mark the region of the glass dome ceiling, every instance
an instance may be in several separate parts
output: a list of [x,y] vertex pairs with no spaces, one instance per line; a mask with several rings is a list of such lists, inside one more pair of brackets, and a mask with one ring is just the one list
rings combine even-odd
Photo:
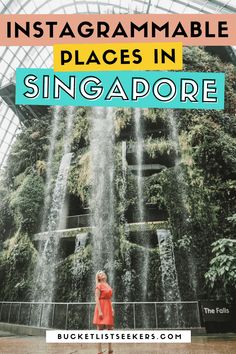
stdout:
[[[228,13],[236,13],[236,0],[90,0],[86,1],[78,0],[62,0],[58,1],[52,0],[0,0],[0,8],[1,14],[44,14],[49,13],[53,14],[96,13],[151,13],[155,14],[162,13],[201,13],[205,14]],[[15,47],[0,47],[1,66],[0,83],[1,88],[9,84],[14,78],[15,69],[18,67],[51,67],[53,62],[52,57],[52,47]],[[5,101],[1,97],[0,102],[0,167],[4,165],[10,149],[15,137],[20,130],[21,123],[16,115]]]

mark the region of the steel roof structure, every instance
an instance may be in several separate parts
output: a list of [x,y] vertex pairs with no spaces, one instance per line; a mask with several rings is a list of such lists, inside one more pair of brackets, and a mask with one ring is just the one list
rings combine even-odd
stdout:
[[[63,14],[88,13],[92,14],[101,13],[144,13],[160,14],[163,13],[201,13],[206,14],[229,13],[236,13],[236,0],[90,0],[86,1],[80,0],[62,0],[58,1],[54,0],[0,0],[0,14]],[[0,90],[2,93],[0,101],[0,168],[5,163],[12,144],[18,132],[22,123],[19,119],[21,113],[17,112],[12,108],[12,100],[7,98],[6,95],[9,91],[9,97],[13,97],[14,95],[11,83],[14,78],[15,69],[18,67],[43,67],[47,68],[52,66],[52,47],[18,47],[11,47],[0,47],[1,68],[0,73]]]

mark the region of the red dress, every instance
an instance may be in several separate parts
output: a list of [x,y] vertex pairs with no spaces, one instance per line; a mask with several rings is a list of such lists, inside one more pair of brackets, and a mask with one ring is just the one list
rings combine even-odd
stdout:
[[112,293],[112,288],[106,283],[97,283],[99,284],[95,287],[100,290],[100,295],[99,300],[101,309],[103,316],[102,318],[99,318],[99,314],[97,304],[96,304],[94,313],[93,324],[98,325],[106,325],[113,326],[114,324],[114,319],[112,315],[112,305],[111,301]]

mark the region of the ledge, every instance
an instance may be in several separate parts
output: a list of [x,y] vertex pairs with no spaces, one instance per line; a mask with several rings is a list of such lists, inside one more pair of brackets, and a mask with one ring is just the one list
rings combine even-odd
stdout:
[[48,328],[42,328],[29,326],[16,324],[12,324],[8,323],[0,322],[0,330],[16,334],[17,335],[39,336],[45,336],[46,334],[46,330],[48,330]]
[[[46,330],[55,330],[52,328],[45,328],[33,327],[24,325],[14,324],[4,323],[0,322],[0,330],[16,334],[17,335],[39,336],[41,336],[46,337]],[[198,328],[189,328],[190,329],[193,336],[202,336],[206,335],[206,331],[205,327],[202,327]],[[160,329],[162,328],[156,330],[168,330],[168,328]],[[184,328],[184,330],[187,330],[188,328]],[[131,329],[126,329],[129,330],[133,330]],[[173,327],[172,330],[174,330]],[[182,328],[178,329],[181,330],[181,329]]]
[[[128,223],[127,226],[130,232],[136,232],[140,230],[145,231],[156,231],[154,230],[165,228],[163,229],[168,229],[168,223],[165,221],[152,221],[150,222],[146,222]],[[55,231],[55,235],[61,239],[73,239],[77,236],[79,236],[83,237],[87,235],[92,232],[92,227],[80,227],[78,228],[69,229],[57,230]],[[44,233],[40,233],[34,234],[32,240],[35,241],[42,241],[47,239],[48,237],[48,233],[46,232],[42,232]]]

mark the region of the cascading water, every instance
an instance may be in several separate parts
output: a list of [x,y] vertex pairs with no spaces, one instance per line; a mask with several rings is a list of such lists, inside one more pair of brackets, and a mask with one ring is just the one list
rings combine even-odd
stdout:
[[43,216],[41,226],[41,232],[43,232],[46,230],[48,222],[48,216],[49,208],[51,200],[50,195],[52,183],[52,167],[53,159],[55,148],[56,140],[58,132],[59,122],[60,121],[59,106],[55,106],[53,113],[52,126],[50,138],[50,142],[47,161],[46,176],[45,186],[44,193],[44,201]]
[[[48,219],[49,209],[51,202],[51,191],[53,178],[52,173],[53,175],[53,165],[55,148],[57,140],[58,131],[60,119],[61,119],[60,115],[60,111],[61,107],[55,105],[53,113],[52,126],[50,138],[50,142],[47,161],[46,176],[45,186],[44,191],[44,202],[43,215],[41,225],[41,232],[47,231],[48,223]],[[66,129],[64,137],[63,155],[69,152],[70,142],[70,134],[72,129],[73,119],[73,107],[69,107],[67,111],[67,116]]]
[[125,214],[126,203],[127,183],[127,168],[126,151],[127,147],[126,146],[126,142],[124,141],[123,140],[121,148],[122,150],[122,182],[120,190],[120,198],[122,206],[122,210],[120,218],[121,224],[124,228],[124,234],[126,240],[128,238],[129,230],[129,226],[126,219]]
[[162,275],[162,282],[164,293],[164,297],[165,301],[180,301],[180,295],[179,291],[177,274],[176,270],[174,253],[173,246],[172,237],[170,231],[165,229],[158,229],[157,232],[161,263]]
[[[121,150],[122,156],[121,154],[122,168],[122,180],[121,187],[119,190],[120,196],[120,200],[122,207],[120,218],[120,223],[119,227],[122,228],[121,234],[123,235],[123,242],[128,242],[127,240],[129,236],[129,226],[126,219],[125,214],[126,207],[127,189],[127,171],[126,148],[126,143],[127,142],[123,141],[121,146]],[[127,302],[130,301],[131,295],[132,273],[132,268],[131,261],[130,250],[125,250],[123,254],[125,267],[125,272],[122,277],[123,293],[123,301]],[[128,322],[129,304],[124,312],[123,319],[123,326],[126,327],[128,326]]]
[[171,137],[174,147],[174,148],[176,152],[176,164],[179,160],[179,145],[178,132],[177,128],[176,119],[173,110],[169,110],[168,119],[169,119],[170,133]]
[[123,184],[126,191],[126,177],[127,169],[126,152],[126,143],[124,140],[122,143],[122,172]]
[[73,127],[74,117],[74,111],[75,111],[74,107],[70,106],[67,108],[66,121],[66,127],[64,136],[63,141],[63,155],[64,155],[70,152],[71,146],[71,135]]
[[75,238],[75,253],[79,251],[80,249],[86,245],[86,242],[88,238],[88,233],[78,233]]
[[93,237],[93,261],[94,273],[101,269],[105,269],[108,275],[108,280],[114,288],[114,203],[115,203],[113,186],[114,178],[114,124],[113,120],[114,116],[112,108],[96,107],[92,109],[91,120],[90,147],[90,168],[92,185],[90,205],[91,213],[91,222]]
[[[183,170],[180,164],[180,154],[179,137],[177,125],[176,121],[176,117],[173,110],[169,110],[168,116],[170,129],[170,134],[176,154],[175,162],[176,170],[175,168],[176,174],[177,184],[180,191],[181,200],[180,200],[182,207],[183,218],[186,222],[190,219],[186,209],[187,197],[186,189],[184,187],[185,184]],[[196,265],[193,258],[193,252],[188,251],[186,254],[188,262],[189,271],[192,290],[195,297],[197,299],[197,286]]]
[[75,280],[73,284],[73,290],[75,293],[78,289],[80,284],[79,283],[77,275],[80,270],[81,272],[84,266],[84,263],[80,256],[79,252],[85,247],[89,236],[87,232],[83,233],[80,232],[76,235],[75,240],[75,245],[74,256],[73,272],[74,278]]
[[[47,240],[41,242],[39,249],[38,261],[35,270],[35,278],[36,278],[33,301],[46,302],[52,302],[54,297],[55,283],[55,273],[58,260],[59,240],[56,231],[63,216],[64,204],[68,174],[70,166],[72,155],[69,151],[70,147],[70,139],[73,123],[73,112],[71,107],[67,111],[67,116],[66,129],[64,137],[63,155],[60,164],[53,192],[48,219],[48,224],[47,231],[40,235]],[[45,327],[49,326],[49,318],[51,310],[51,306],[47,306],[42,313],[41,322]],[[37,311],[31,316],[33,324],[39,324],[39,315]]]
[[[138,219],[140,223],[140,231],[142,235],[143,239],[143,247],[141,251],[141,258],[139,261],[140,270],[139,272],[141,280],[140,284],[141,288],[141,301],[146,303],[147,299],[148,271],[149,265],[149,244],[148,240],[145,235],[144,220],[145,222],[144,211],[143,186],[143,178],[142,174],[143,162],[143,149],[144,147],[143,134],[141,126],[141,121],[142,111],[139,107],[134,110],[135,127],[136,149],[137,173],[137,185],[138,207]],[[149,317],[145,309],[145,304],[141,308],[142,316],[142,320],[144,327],[149,328]]]
[[[178,283],[177,271],[176,270],[174,251],[173,247],[172,236],[169,230],[163,229],[159,229],[157,232],[159,248],[161,265],[161,270],[162,286],[164,297],[164,301],[168,302],[175,301],[181,301]],[[168,327],[180,327],[182,322],[181,318],[180,307],[177,305],[167,304],[165,308],[165,317],[166,323]]]
[[139,221],[142,223],[144,220],[144,216],[143,195],[143,185],[142,174],[143,154],[143,137],[140,119],[141,121],[141,109],[137,108],[136,108],[134,112],[135,124],[136,147],[137,172],[137,181],[138,201],[138,213]]
[[59,238],[55,232],[57,230],[60,219],[62,215],[64,198],[65,198],[66,188],[66,183],[72,155],[71,153],[66,153],[63,157],[61,161],[57,177],[53,194],[48,223],[47,238],[44,248],[43,258],[45,258],[44,261],[46,261],[49,268],[45,269],[45,265],[44,263],[43,268],[47,271],[42,273],[44,274],[43,281],[39,283],[45,289],[43,298],[52,300],[54,288],[55,278],[54,280],[55,275],[52,267],[56,266],[57,257],[59,242]]
[[[44,233],[47,239],[46,240],[43,247],[43,252],[40,254],[35,272],[37,276],[37,281],[34,296],[34,301],[45,302],[53,302],[55,283],[55,274],[58,257],[59,244],[60,240],[56,232],[62,213],[66,189],[67,178],[71,160],[72,154],[68,153],[63,156],[61,161],[54,189],[48,222],[48,230]],[[44,311],[42,321],[46,327],[49,325],[50,306],[47,311]],[[33,318],[34,322],[35,318]]]

